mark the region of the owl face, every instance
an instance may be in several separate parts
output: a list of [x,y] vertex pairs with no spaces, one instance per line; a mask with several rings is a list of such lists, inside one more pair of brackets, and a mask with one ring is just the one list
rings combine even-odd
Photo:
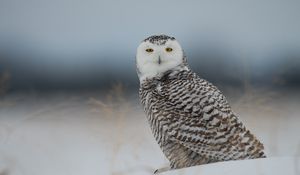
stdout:
[[139,77],[141,82],[147,78],[152,78],[163,73],[180,65],[183,61],[183,51],[179,43],[175,39],[175,38],[164,35],[154,35],[156,36],[151,36],[147,38],[138,46],[137,51],[136,60],[138,72]]

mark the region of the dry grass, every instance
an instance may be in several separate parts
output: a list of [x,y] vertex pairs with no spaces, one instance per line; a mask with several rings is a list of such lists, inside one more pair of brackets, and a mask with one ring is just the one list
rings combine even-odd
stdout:
[[9,88],[9,83],[11,76],[9,72],[8,71],[4,71],[1,75],[0,73],[0,96],[5,94],[8,90]]
[[102,114],[100,115],[103,117],[109,118],[113,117],[117,119],[124,117],[124,113],[126,113],[130,112],[132,108],[131,104],[128,99],[127,101],[125,95],[125,89],[122,83],[118,83],[113,85],[110,91],[105,95],[103,99],[97,99],[93,97],[89,98],[89,103],[94,106],[93,110],[97,111]]
[[94,98],[90,98],[89,100],[90,104],[91,104],[98,109],[101,116],[110,119],[113,117],[114,125],[114,132],[112,132],[111,140],[114,142],[112,150],[113,152],[111,159],[110,167],[110,171],[112,175],[120,175],[124,173],[122,172],[114,172],[114,171],[116,164],[116,159],[123,144],[125,144],[124,136],[123,136],[125,128],[125,123],[126,116],[128,116],[132,111],[132,106],[128,99],[127,101],[125,95],[125,89],[122,83],[117,83],[112,86],[112,87],[110,91],[106,94],[103,100]]
[[236,108],[241,109],[248,111],[253,111],[254,108],[255,110],[256,111],[270,113],[274,113],[275,115],[274,106],[274,99],[278,99],[281,95],[279,93],[269,89],[258,88],[254,88],[249,86],[250,87],[245,88],[244,93],[240,96],[238,98],[233,104]]

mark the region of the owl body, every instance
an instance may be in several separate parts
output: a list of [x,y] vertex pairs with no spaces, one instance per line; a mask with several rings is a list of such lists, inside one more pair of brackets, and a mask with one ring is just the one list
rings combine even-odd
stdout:
[[[140,100],[145,112],[153,134],[160,147],[167,158],[170,162],[170,167],[174,169],[221,161],[258,158],[265,157],[262,143],[249,131],[232,111],[226,99],[217,88],[191,71],[186,61],[186,57],[182,54],[181,59],[181,63],[176,56],[181,55],[177,53],[172,56],[169,55],[165,56],[169,59],[174,58],[180,64],[169,63],[176,66],[159,67],[155,69],[154,73],[138,65],[138,69],[145,69],[143,70],[138,70],[138,74],[145,74],[148,76],[139,75],[140,79],[140,91],[139,89]],[[159,66],[163,66],[162,63],[168,64],[169,60],[162,58],[164,50],[157,47],[158,54],[152,57],[162,60],[155,60]],[[177,48],[176,44],[168,45],[168,41],[174,41],[169,38],[164,42],[158,42],[164,47],[173,47],[175,51],[180,49]],[[150,46],[159,44],[150,41]],[[148,63],[144,64],[152,64],[152,62]]]

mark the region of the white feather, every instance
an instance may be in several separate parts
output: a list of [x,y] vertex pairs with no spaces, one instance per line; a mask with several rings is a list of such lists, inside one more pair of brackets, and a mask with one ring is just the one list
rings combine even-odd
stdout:
[[[157,45],[149,42],[150,41],[145,41],[141,43],[137,49],[136,61],[138,70],[139,70],[139,75],[140,83],[142,83],[145,79],[154,77],[160,75],[165,72],[176,67],[181,64],[182,64],[183,60],[183,52],[181,47],[179,43],[175,40],[168,40],[165,44],[161,45]],[[167,52],[165,48],[169,47],[173,49],[171,52]],[[147,52],[145,50],[149,48],[153,49],[153,52]],[[161,60],[161,62],[158,61],[159,57]]]

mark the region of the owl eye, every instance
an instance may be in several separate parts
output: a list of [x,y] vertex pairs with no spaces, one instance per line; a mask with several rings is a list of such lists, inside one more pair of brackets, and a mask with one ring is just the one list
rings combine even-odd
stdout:
[[148,53],[155,51],[151,48],[149,48],[145,50],[147,51],[145,52],[150,52]]
[[171,52],[173,49],[169,47],[168,46],[165,50],[167,51],[165,52]]

